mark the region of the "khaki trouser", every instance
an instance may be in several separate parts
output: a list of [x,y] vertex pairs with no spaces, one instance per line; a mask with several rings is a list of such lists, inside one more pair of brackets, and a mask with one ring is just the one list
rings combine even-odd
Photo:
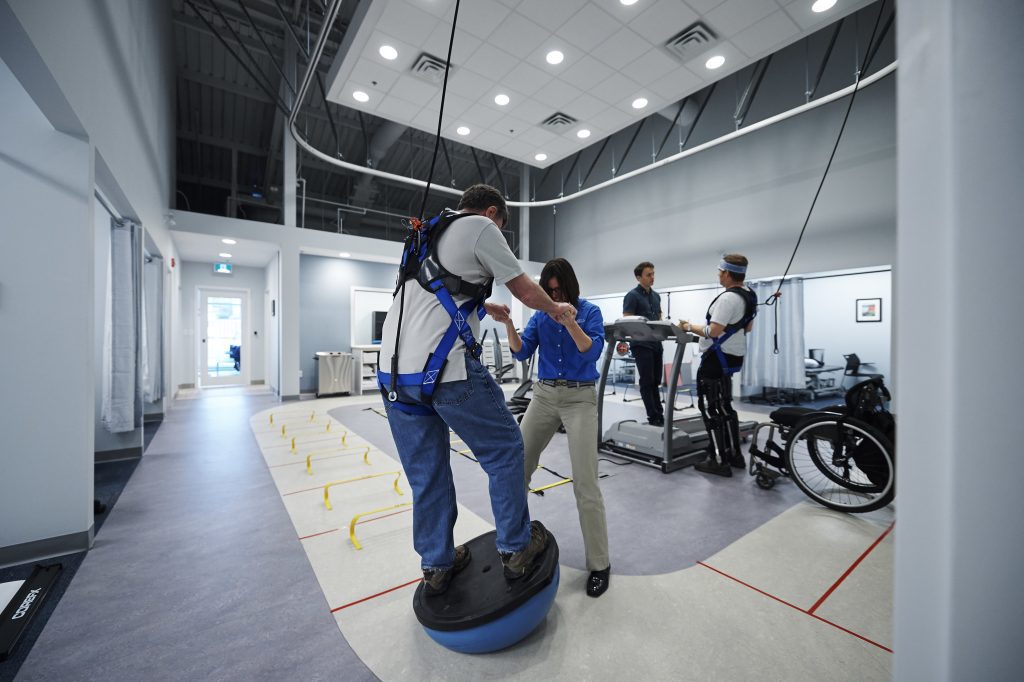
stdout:
[[574,491],[584,542],[587,567],[591,571],[607,569],[610,565],[605,510],[602,496],[598,483],[598,446],[597,397],[595,387],[578,387],[550,386],[535,382],[533,388],[533,397],[521,423],[525,454],[525,473],[527,487],[539,461],[541,452],[545,449],[560,424],[564,424],[568,438]]

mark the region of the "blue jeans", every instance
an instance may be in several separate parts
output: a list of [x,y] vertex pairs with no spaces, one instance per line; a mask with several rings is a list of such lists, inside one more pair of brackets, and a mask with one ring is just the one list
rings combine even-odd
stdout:
[[[454,542],[453,531],[457,516],[456,495],[450,463],[451,457],[449,427],[468,445],[488,477],[490,499],[497,532],[496,545],[499,552],[515,552],[526,548],[530,538],[530,520],[524,484],[524,447],[519,427],[506,405],[502,391],[481,363],[466,355],[467,380],[438,384],[431,405],[435,414],[415,415],[398,410],[385,398],[384,403],[392,433],[413,494],[413,527],[414,545],[424,569],[448,569],[454,563]],[[418,387],[398,387],[398,401],[422,406]]]

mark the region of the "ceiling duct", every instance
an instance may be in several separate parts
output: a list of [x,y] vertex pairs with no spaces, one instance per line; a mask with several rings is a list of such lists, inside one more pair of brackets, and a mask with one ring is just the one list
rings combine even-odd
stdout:
[[577,119],[561,112],[557,112],[546,119],[541,124],[542,126],[550,128],[560,128],[569,127],[578,122]]
[[[443,82],[445,74],[446,62],[445,60],[426,53],[421,53],[412,66],[411,69],[412,74],[418,78],[431,84],[440,86]],[[457,70],[453,64],[449,70],[449,75]]]
[[666,51],[680,61],[686,63],[718,42],[718,37],[704,24],[698,21],[683,30],[668,40],[663,46]]

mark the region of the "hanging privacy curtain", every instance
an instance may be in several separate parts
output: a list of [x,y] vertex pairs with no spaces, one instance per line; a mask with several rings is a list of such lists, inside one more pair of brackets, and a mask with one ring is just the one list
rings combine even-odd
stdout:
[[143,381],[143,398],[145,402],[151,403],[159,401],[162,397],[162,303],[163,299],[162,284],[162,259],[158,257],[148,257],[144,264],[144,295],[142,303],[142,323],[144,348]]
[[139,318],[139,297],[141,274],[138,226],[126,220],[122,222],[111,219],[111,252],[108,280],[107,326],[105,335],[103,403],[101,415],[102,423],[112,433],[132,431],[142,425],[141,386],[141,374],[136,370],[140,365]]
[[[779,353],[775,355],[775,306],[759,306],[758,313],[752,332],[747,336],[748,344],[747,355],[741,374],[743,386],[803,389],[806,384],[804,360],[804,319],[803,282],[801,278],[787,279],[781,290],[782,296],[778,304],[778,343]],[[759,301],[764,301],[779,288],[779,279],[749,283]]]

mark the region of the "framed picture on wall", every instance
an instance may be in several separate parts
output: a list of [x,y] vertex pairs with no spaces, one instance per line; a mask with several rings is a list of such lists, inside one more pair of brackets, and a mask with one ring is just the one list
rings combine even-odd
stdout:
[[868,298],[866,299],[856,299],[856,322],[882,322],[882,298]]

